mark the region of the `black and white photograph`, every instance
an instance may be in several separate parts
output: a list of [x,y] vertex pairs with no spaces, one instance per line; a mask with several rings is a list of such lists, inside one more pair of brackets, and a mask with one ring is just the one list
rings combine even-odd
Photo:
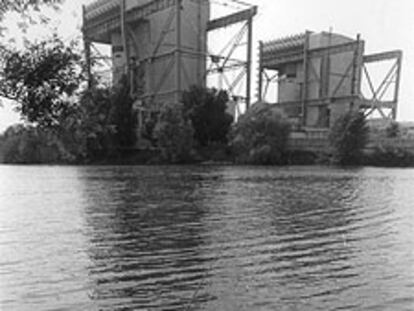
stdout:
[[0,311],[414,311],[414,0],[0,0]]

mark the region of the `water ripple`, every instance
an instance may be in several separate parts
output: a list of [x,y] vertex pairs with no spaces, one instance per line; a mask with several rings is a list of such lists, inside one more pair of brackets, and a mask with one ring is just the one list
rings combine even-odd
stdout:
[[0,167],[0,200],[0,310],[188,310],[267,310],[414,310],[414,212],[409,194],[414,191],[413,170],[393,170],[365,169],[345,170],[311,167],[274,168],[198,167]]

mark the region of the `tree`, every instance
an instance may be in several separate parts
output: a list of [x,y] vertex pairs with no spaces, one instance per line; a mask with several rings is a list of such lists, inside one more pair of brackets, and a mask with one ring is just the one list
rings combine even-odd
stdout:
[[111,119],[112,104],[111,89],[102,87],[94,87],[83,91],[79,99],[79,103],[73,111],[61,124],[60,128],[65,145],[72,146],[76,149],[76,145],[80,148],[76,153],[89,160],[107,156],[108,151],[114,148],[114,137],[116,129]]
[[364,149],[368,141],[369,128],[368,128],[365,115],[361,112],[350,111],[337,119],[334,124],[329,133],[329,139],[333,154],[333,163],[341,165],[355,165],[361,163]]
[[123,83],[113,88],[109,88],[94,86],[82,92],[79,102],[68,116],[60,122],[60,131],[62,139],[67,146],[72,146],[71,150],[80,149],[74,153],[83,154],[86,159],[93,160],[99,158],[103,158],[118,153],[120,149],[133,147],[136,139],[135,127],[136,127],[135,117],[132,111],[132,99],[129,93],[129,88],[127,83]]
[[287,150],[290,129],[290,125],[284,116],[282,112],[276,109],[270,105],[265,103],[256,103],[241,117],[231,133],[232,138],[230,143],[233,148],[236,157],[236,161],[240,163],[257,164],[263,164],[267,165],[274,164],[282,164],[284,155]]
[[227,143],[227,135],[234,118],[226,112],[226,105],[229,99],[228,94],[224,91],[219,91],[215,89],[210,89],[198,86],[192,86],[189,90],[183,93],[182,102],[183,100],[184,106],[185,116],[191,120],[194,130],[194,137],[200,146],[207,146],[211,143],[215,142],[220,143]]
[[2,155],[1,160],[6,163],[23,163],[27,164],[38,163],[66,163],[71,162],[74,160],[73,156],[69,153],[67,151],[60,140],[54,132],[44,129],[32,126],[27,126],[19,124],[8,128],[2,138]]
[[63,2],[62,0],[2,0],[0,3],[0,16],[1,16],[8,12],[13,11],[20,13],[26,12],[29,8],[33,8],[38,9],[43,5],[50,5],[55,6]]
[[194,132],[190,121],[185,118],[184,113],[184,106],[180,103],[171,103],[163,106],[160,115],[160,117],[155,129],[155,135],[158,141],[158,145],[161,151],[161,155],[165,161],[172,163],[182,163],[191,160],[191,154],[193,146],[193,138]]
[[[45,15],[41,13],[41,8],[46,6],[51,7],[57,10],[64,0],[0,0],[0,22],[2,22],[5,17],[8,13],[14,12],[19,14],[21,19],[17,25],[24,31],[29,27],[29,25],[37,23],[39,21],[46,24],[49,20]],[[0,38],[4,36],[4,31],[8,28],[0,25]],[[0,55],[5,46],[0,41]]]
[[134,139],[134,129],[128,121],[133,118],[131,111],[120,112],[126,107],[122,101],[130,102],[129,94],[126,90],[127,86],[114,89],[96,87],[83,91],[79,97],[77,102],[70,106],[70,112],[59,120],[58,124],[52,127],[27,125],[21,125],[10,127],[6,132],[4,136],[3,148],[4,160],[10,163],[79,163],[105,159],[119,152],[119,148],[131,147]]
[[84,79],[82,71],[81,55],[76,52],[74,44],[67,45],[55,35],[52,39],[35,44],[30,44],[22,51],[9,51],[5,52],[3,73],[0,77],[0,95],[15,101],[16,108],[27,121],[48,127],[57,125],[60,119],[64,118],[70,112],[72,104],[71,98],[78,89],[80,84]]
[[62,40],[55,36],[49,40],[34,44],[30,44],[22,51],[9,51],[5,60],[3,74],[0,78],[0,95],[14,100],[16,109],[27,123],[54,133],[76,160],[92,159],[105,157],[112,152],[118,152],[120,148],[132,147],[135,142],[135,117],[132,111],[133,100],[130,96],[129,88],[126,78],[118,85],[112,89],[101,87],[94,82],[89,90],[81,85],[86,86],[82,59],[74,44],[65,45]]
[[386,130],[386,137],[389,138],[395,138],[399,136],[401,132],[399,123],[395,121],[393,121],[386,127],[385,132]]
[[127,76],[123,76],[119,84],[112,90],[111,94],[111,105],[112,109],[110,113],[110,118],[111,122],[115,127],[115,137],[118,147],[123,148],[130,148],[135,144],[136,140],[136,129],[137,123],[136,116],[133,112],[133,99],[130,95],[130,88]]

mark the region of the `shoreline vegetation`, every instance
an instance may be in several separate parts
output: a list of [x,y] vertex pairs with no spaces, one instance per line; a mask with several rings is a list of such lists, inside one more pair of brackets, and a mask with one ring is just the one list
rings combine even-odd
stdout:
[[[209,114],[205,106],[199,114],[188,108],[193,105],[175,104],[166,105],[161,112],[157,122],[153,125],[152,134],[158,147],[139,149],[129,147],[128,143],[136,143],[133,138],[123,146],[115,145],[117,130],[103,133],[111,137],[97,137],[86,143],[87,148],[76,157],[70,142],[78,147],[77,143],[60,136],[64,133],[31,125],[16,125],[9,128],[0,138],[0,163],[7,164],[86,165],[168,165],[172,164],[223,165],[273,165],[277,166],[296,165],[355,166],[392,167],[414,167],[414,153],[394,143],[372,145],[368,148],[370,133],[366,118],[359,113],[351,112],[341,117],[329,131],[328,144],[329,148],[317,151],[301,150],[290,150],[288,146],[291,132],[289,123],[281,111],[265,103],[257,103],[235,123],[225,110],[227,97],[215,89],[193,89],[191,93],[209,93],[211,97],[208,106],[215,106],[211,103],[223,96],[218,102],[220,107],[219,112],[223,117],[221,124],[222,131],[215,136],[210,133],[198,133],[192,125],[192,119]],[[398,123],[391,123],[385,130],[385,135],[389,142],[398,141],[400,135]],[[214,131],[217,124],[209,128]]]
[[[330,129],[324,130],[330,134],[322,140],[326,148],[316,147],[311,150],[299,144],[292,147],[295,134],[306,135],[306,131],[294,132],[289,120],[278,106],[261,102],[254,104],[235,122],[227,106],[231,99],[226,91],[197,86],[193,86],[183,92],[181,102],[153,103],[144,109],[146,113],[138,119],[134,104],[137,94],[133,96],[129,86],[129,81],[125,76],[113,87],[108,87],[96,77],[87,73],[82,55],[75,42],[66,43],[56,35],[47,40],[35,43],[27,43],[23,49],[15,49],[3,46],[1,52],[0,96],[12,99],[15,110],[19,112],[24,123],[11,126],[0,137],[0,162],[10,164],[219,164],[256,165],[309,165],[318,164],[348,166],[362,165],[379,166],[414,166],[414,141],[412,148],[406,148],[397,143],[402,137],[399,123],[389,123],[384,131],[378,135],[371,130],[364,115],[356,111],[350,111],[336,120]],[[388,139],[388,144],[372,144],[372,134]]]

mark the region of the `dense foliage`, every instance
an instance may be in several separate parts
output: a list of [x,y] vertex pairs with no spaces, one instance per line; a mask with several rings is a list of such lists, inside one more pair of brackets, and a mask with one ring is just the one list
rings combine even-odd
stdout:
[[[126,78],[114,89],[103,88],[93,83],[91,88],[86,89],[85,77],[83,73],[83,64],[81,56],[77,51],[74,44],[67,44],[55,36],[49,40],[36,43],[27,44],[23,50],[12,50],[5,53],[3,70],[0,79],[0,96],[6,97],[12,100],[17,110],[28,125],[6,138],[6,149],[14,148],[13,144],[25,145],[28,140],[36,139],[40,147],[49,140],[59,142],[60,150],[56,161],[65,162],[77,162],[91,160],[104,157],[134,145],[135,141],[135,117],[132,111],[132,100]],[[5,160],[21,162],[20,158],[6,158]],[[29,149],[22,149],[23,155]]]
[[399,136],[400,134],[400,127],[398,123],[399,122],[393,121],[386,127],[385,132],[386,130],[386,137],[391,138],[395,138]]
[[363,113],[352,111],[338,118],[331,129],[329,136],[329,141],[332,148],[332,159],[335,164],[344,165],[354,165],[361,164],[363,157],[363,151],[368,141],[369,129],[367,125],[366,118]]
[[165,104],[161,111],[159,119],[155,129],[155,133],[163,160],[172,163],[182,163],[191,160],[193,144],[193,139],[194,131],[190,121],[184,117],[184,106],[180,103]]
[[115,139],[117,148],[131,148],[136,142],[136,132],[137,120],[136,115],[133,110],[133,103],[134,101],[130,94],[130,88],[128,80],[124,75],[118,85],[113,88],[110,92],[111,96],[110,101],[111,110],[109,115],[110,119],[110,123],[114,126],[115,133],[114,138]]
[[20,125],[16,125],[8,128],[7,130],[1,138],[1,146],[0,150],[1,156],[1,160],[6,163],[63,163],[61,162],[69,163],[74,160],[73,156],[66,148],[58,136],[54,132],[43,129],[37,127]]
[[183,93],[183,97],[182,99],[186,116],[191,120],[194,130],[194,137],[197,143],[201,146],[207,146],[212,143],[227,143],[227,135],[234,118],[226,112],[228,99],[229,100],[227,92],[220,90],[206,88],[198,86],[192,86],[189,90]]
[[269,105],[264,103],[256,103],[252,108],[243,115],[233,129],[231,144],[233,148],[237,163],[260,164],[282,164],[287,148],[290,130],[290,126],[282,113]]
[[24,12],[30,8],[38,9],[42,5],[50,5],[55,6],[63,2],[62,0],[2,0],[0,3],[0,16],[8,12],[13,11],[20,13]]
[[[5,39],[5,31],[8,29],[6,24],[2,23],[7,15],[10,13],[17,13],[17,26],[22,30],[22,33],[25,33],[30,26],[39,22],[44,24],[48,22],[49,18],[45,16],[42,12],[42,7],[51,7],[57,10],[63,2],[65,0],[1,0],[0,3],[0,62],[3,54],[7,49],[7,44],[1,39]],[[12,36],[11,39],[13,41],[16,39]],[[13,16],[14,21],[16,16]]]
[[[83,92],[80,97],[78,103],[71,106],[71,113],[59,121],[58,126],[44,127],[30,125],[26,126],[20,125],[10,127],[3,137],[3,160],[8,163],[45,163],[49,162],[64,163],[76,163],[102,160],[122,152],[122,148],[131,148],[135,142],[135,125],[132,110],[132,102],[126,85],[115,89],[93,88]],[[45,155],[50,152],[50,157]]]
[[80,54],[75,51],[74,46],[66,44],[56,36],[49,40],[34,44],[28,44],[24,50],[20,50],[8,51],[4,57],[4,65],[0,79],[0,96],[8,98],[12,100],[17,104],[16,108],[27,121],[33,123],[48,127],[58,125],[61,120],[66,118],[71,112],[73,104],[71,98],[79,88],[83,78]]
[[414,154],[410,152],[406,149],[395,146],[377,146],[372,153],[369,154],[365,157],[364,164],[368,165],[384,167],[406,167],[410,166],[410,167],[414,166]]

